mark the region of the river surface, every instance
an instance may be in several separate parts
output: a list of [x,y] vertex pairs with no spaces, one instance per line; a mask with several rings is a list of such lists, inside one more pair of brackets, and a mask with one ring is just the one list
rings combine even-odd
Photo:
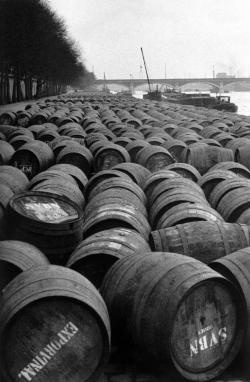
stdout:
[[[235,103],[238,107],[238,111],[237,114],[240,114],[250,116],[250,92],[229,92],[231,93],[226,93],[224,94],[231,97],[231,102]],[[145,95],[146,93],[141,91],[137,91],[134,95],[134,97],[138,98],[142,98],[144,93]],[[215,96],[216,94],[211,93],[212,96]]]

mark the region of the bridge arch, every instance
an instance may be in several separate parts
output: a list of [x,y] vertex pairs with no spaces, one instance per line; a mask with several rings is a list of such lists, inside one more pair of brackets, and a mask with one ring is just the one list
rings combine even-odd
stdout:
[[225,90],[232,91],[250,91],[250,77],[248,81],[233,81],[229,83],[227,83],[224,87]]
[[181,91],[189,91],[187,90],[194,91],[202,91],[219,90],[220,88],[220,86],[216,84],[212,83],[208,82],[210,81],[204,82],[199,82],[187,81],[186,83],[181,85],[180,87]]
[[[128,86],[124,84],[114,83],[108,83],[107,85],[106,83],[106,88],[110,90],[111,91],[119,92],[120,91],[128,91],[129,89],[129,87]],[[103,90],[104,86],[104,84],[95,84],[95,86],[96,90],[101,91]]]
[[[172,89],[174,88],[173,84],[171,84],[164,82],[150,82],[151,88],[152,91],[156,90],[157,86],[159,91],[163,91],[161,90],[166,86]],[[137,91],[148,91],[148,83],[146,82],[138,85],[136,85],[134,86],[134,90]]]

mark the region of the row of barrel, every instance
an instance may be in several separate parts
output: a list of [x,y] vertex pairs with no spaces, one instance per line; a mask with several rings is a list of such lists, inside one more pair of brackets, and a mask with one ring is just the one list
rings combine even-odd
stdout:
[[[27,131],[32,131],[34,142],[52,151],[54,159],[42,168],[36,151],[24,150],[19,160],[12,161],[12,157],[28,143],[15,147],[10,159],[0,164],[1,228],[0,258],[1,289],[0,314],[0,343],[3,350],[0,356],[0,370],[4,380],[78,381],[97,380],[108,361],[111,343],[123,349],[128,353],[140,354],[138,362],[158,368],[162,367],[166,376],[170,359],[180,374],[189,380],[204,381],[217,377],[229,366],[238,354],[249,356],[249,261],[250,245],[248,219],[249,213],[249,168],[228,158],[205,161],[210,170],[204,172],[188,163],[179,162],[178,157],[183,151],[175,145],[173,132],[193,124],[197,124],[195,135],[209,128],[203,117],[213,118],[206,109],[190,108],[134,100],[129,98],[89,96],[85,97],[47,100],[27,109],[32,116],[44,111],[45,117],[39,120],[29,116],[14,119],[12,125],[1,125],[2,143],[9,144],[15,137],[20,142]],[[247,130],[247,120],[219,112],[218,117],[228,123],[218,129],[220,133],[225,129],[236,141],[240,129]],[[70,150],[67,159],[54,162],[64,148]],[[192,129],[188,128],[182,142],[194,139]],[[207,138],[198,138],[198,142],[187,143],[215,147],[213,142],[199,142]],[[162,146],[172,139],[174,150]],[[81,159],[87,153],[93,155],[90,161]],[[13,125],[22,120],[22,127]],[[181,115],[181,122],[175,117]]]
[[[208,265],[194,258],[171,252],[151,252],[143,238],[132,230],[121,228],[100,232],[83,241],[73,253],[72,258],[77,270],[69,263],[68,267],[49,265],[45,255],[29,243],[12,240],[0,241],[0,263],[1,275],[11,274],[11,280],[2,288],[0,316],[0,341],[4,356],[0,356],[1,374],[5,381],[18,380],[31,380],[37,376],[40,380],[63,381],[96,380],[105,369],[111,350],[111,332],[112,344],[131,354],[140,354],[139,361],[144,367],[149,363],[153,370],[160,368],[167,377],[170,358],[179,373],[190,381],[205,381],[217,377],[230,365],[239,352],[246,365],[249,357],[249,246],[219,259]],[[226,223],[217,224],[204,222],[199,224],[199,230],[208,228],[219,236],[224,228],[228,235],[242,236],[249,245],[246,232],[250,228]],[[190,230],[190,222],[176,228],[176,235],[180,234],[179,229]],[[98,284],[104,275],[99,292],[87,278]],[[84,264],[84,258],[93,257],[92,267]],[[223,246],[220,239],[221,251]]]
[[[249,224],[250,214],[249,190],[250,184],[250,173],[248,169],[241,165],[234,162],[222,162],[213,167],[204,175],[198,177],[196,171],[190,165],[179,163],[173,164],[151,174],[146,168],[134,163],[123,163],[115,166],[109,170],[99,171],[88,180],[85,174],[76,166],[69,164],[61,164],[55,165],[35,176],[29,181],[23,173],[14,167],[6,165],[0,166],[1,216],[0,222],[2,227],[1,238],[5,237],[26,240],[41,248],[54,264],[65,264],[70,254],[82,236],[86,237],[104,228],[113,228],[118,225],[136,230],[147,240],[151,231],[170,227],[187,222],[198,221],[208,221],[240,223]],[[53,228],[48,229],[47,223],[54,219],[53,213],[59,215]],[[33,222],[34,216],[40,217],[37,222]],[[58,197],[54,202],[51,194]],[[64,233],[64,241],[59,237]],[[41,207],[42,203],[48,207]]]

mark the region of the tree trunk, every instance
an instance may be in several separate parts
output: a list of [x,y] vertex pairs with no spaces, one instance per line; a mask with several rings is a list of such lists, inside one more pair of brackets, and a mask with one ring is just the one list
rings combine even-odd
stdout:
[[41,96],[41,94],[42,86],[44,82],[40,79],[38,77],[37,82],[37,86],[36,91],[35,98],[40,98]]
[[7,101],[7,103],[11,103],[11,98],[10,89],[9,74],[9,68],[7,68],[6,79],[7,79],[6,84]]
[[29,98],[29,91],[28,76],[26,72],[25,74],[25,78],[24,76],[25,80],[24,78],[25,84],[25,99],[28,100]]
[[13,84],[12,93],[11,102],[17,102],[17,70],[15,66],[13,76]]
[[17,73],[16,77],[17,81],[17,99],[19,102],[23,100],[23,97],[21,89],[21,78],[19,66],[17,66]]
[[1,74],[0,79],[0,104],[4,104],[4,66],[5,65],[1,64],[0,69]]

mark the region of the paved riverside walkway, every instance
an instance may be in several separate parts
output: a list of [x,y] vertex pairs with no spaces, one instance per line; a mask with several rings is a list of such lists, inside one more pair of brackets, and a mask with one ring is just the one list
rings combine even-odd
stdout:
[[35,104],[38,102],[40,102],[46,99],[53,99],[59,97],[57,96],[47,96],[49,97],[44,97],[42,98],[25,101],[14,103],[2,105],[0,105],[0,114],[1,114],[6,111],[13,111],[15,112],[19,110],[24,110],[26,105]]

